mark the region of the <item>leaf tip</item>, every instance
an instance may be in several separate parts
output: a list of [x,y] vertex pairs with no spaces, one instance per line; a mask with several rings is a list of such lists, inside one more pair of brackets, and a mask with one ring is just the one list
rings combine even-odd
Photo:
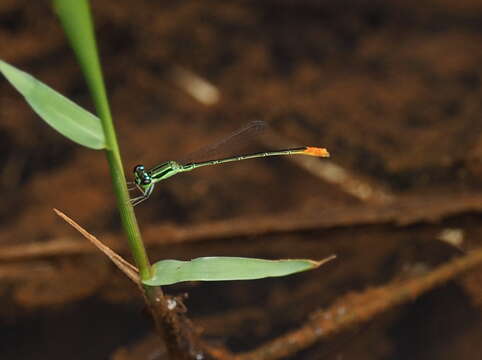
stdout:
[[335,254],[332,255],[318,261],[312,260],[309,261],[313,264],[314,269],[315,268],[317,268],[337,258],[337,255]]

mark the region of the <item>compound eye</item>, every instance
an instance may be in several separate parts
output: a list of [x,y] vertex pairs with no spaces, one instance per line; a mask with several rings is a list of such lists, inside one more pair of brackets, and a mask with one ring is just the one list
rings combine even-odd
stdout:
[[149,178],[145,178],[142,180],[142,184],[145,185],[149,185],[151,183],[151,179]]
[[145,169],[143,165],[136,165],[134,168],[134,172],[143,172]]

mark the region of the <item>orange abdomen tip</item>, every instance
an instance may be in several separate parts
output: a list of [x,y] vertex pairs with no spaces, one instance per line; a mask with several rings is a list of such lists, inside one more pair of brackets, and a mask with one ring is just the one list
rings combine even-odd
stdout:
[[306,147],[306,148],[303,152],[303,154],[312,156],[321,157],[329,157],[330,155],[326,148],[310,147]]

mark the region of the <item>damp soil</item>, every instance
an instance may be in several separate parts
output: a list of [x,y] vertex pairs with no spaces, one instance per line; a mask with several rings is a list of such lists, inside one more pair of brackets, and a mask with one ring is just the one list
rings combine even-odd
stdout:
[[[172,178],[156,188],[154,196],[136,209],[141,227],[147,234],[151,259],[186,259],[211,255],[319,259],[335,253],[339,259],[318,270],[283,278],[244,282],[188,283],[165,288],[170,295],[186,294],[187,313],[206,340],[238,353],[249,350],[299,327],[312,316],[348,294],[392,284],[433,271],[439,266],[481,247],[482,207],[476,199],[482,199],[482,67],[482,5],[476,0],[450,1],[438,0],[394,2],[374,1],[337,2],[274,0],[261,2],[173,1],[124,1],[92,2],[105,75],[127,173],[139,162],[149,166],[181,157],[256,119],[266,121],[281,142],[325,146],[331,153],[330,163],[348,172],[345,181],[334,181],[298,163],[279,158],[208,168]],[[73,145],[39,120],[6,81],[0,81],[0,192],[0,359],[164,359],[152,334],[153,328],[135,287],[51,210],[59,208],[100,239],[107,238],[128,258],[103,153]],[[394,306],[368,320],[321,340],[288,357],[292,359],[479,359],[482,352],[482,295],[480,266],[461,276],[456,276],[400,306]],[[48,2],[3,1],[0,10],[1,58],[32,74],[89,109],[93,109],[82,76]],[[208,81],[219,90],[219,101],[209,105],[190,95],[174,75],[180,67]],[[369,188],[371,196],[358,196],[360,182]]]

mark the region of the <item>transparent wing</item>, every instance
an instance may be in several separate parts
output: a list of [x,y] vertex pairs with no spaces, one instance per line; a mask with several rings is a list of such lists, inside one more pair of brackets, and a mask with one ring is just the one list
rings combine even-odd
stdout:
[[196,162],[212,160],[220,158],[233,156],[239,153],[240,148],[252,147],[248,150],[252,150],[257,136],[264,132],[268,127],[267,123],[260,120],[249,122],[249,123],[225,137],[194,152],[189,154],[178,161],[180,164],[186,164]]

